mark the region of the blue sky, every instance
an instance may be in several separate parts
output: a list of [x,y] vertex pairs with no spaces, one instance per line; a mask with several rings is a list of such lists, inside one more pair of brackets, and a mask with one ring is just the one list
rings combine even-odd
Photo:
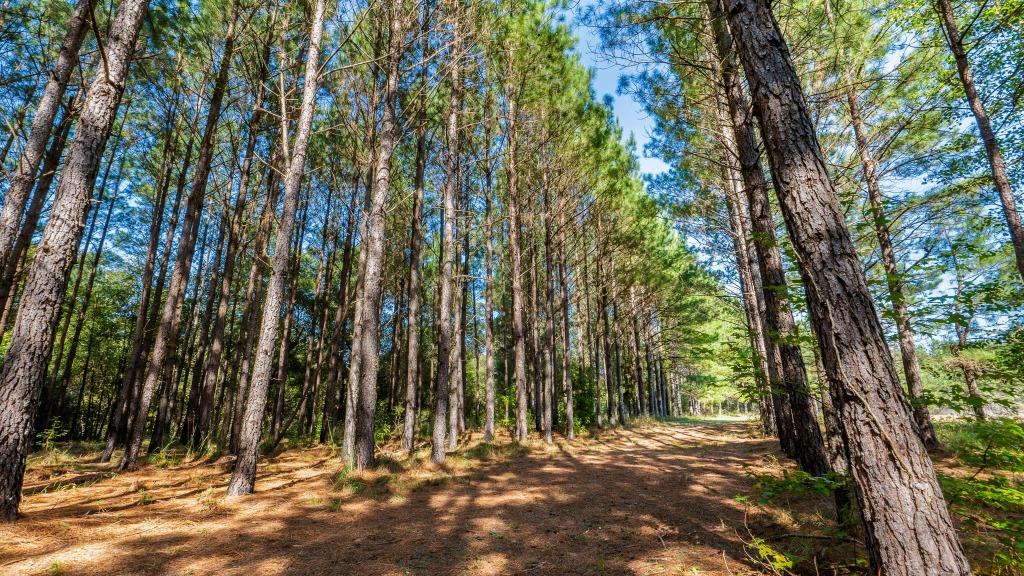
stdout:
[[658,158],[644,156],[644,146],[650,139],[650,135],[654,127],[654,121],[637,101],[628,95],[619,95],[617,91],[620,76],[631,74],[637,71],[634,67],[626,67],[620,62],[605,60],[600,53],[600,41],[597,37],[594,30],[579,22],[579,18],[573,18],[579,10],[599,3],[600,0],[579,0],[569,15],[579,41],[577,48],[585,65],[594,73],[593,84],[598,100],[602,100],[606,94],[611,96],[615,115],[624,130],[624,137],[628,138],[631,133],[637,144],[637,151],[641,172],[645,174],[656,174],[667,170],[668,166]]

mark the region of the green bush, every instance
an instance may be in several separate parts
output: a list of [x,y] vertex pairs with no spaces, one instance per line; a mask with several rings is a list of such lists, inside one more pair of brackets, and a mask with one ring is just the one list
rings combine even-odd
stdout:
[[1024,424],[1008,417],[983,421],[966,421],[940,427],[944,442],[957,456],[964,463],[982,470],[988,469],[1015,472],[1024,472]]

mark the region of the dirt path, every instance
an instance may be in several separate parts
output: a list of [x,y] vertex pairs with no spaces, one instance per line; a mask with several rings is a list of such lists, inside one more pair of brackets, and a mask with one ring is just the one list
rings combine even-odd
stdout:
[[238,501],[222,500],[227,478],[225,462],[150,468],[109,478],[97,472],[35,468],[26,486],[25,519],[13,526],[0,526],[0,574],[208,574],[253,576],[267,574],[437,575],[532,574],[740,575],[756,573],[744,545],[746,505],[733,497],[750,493],[752,481],[743,467],[771,465],[771,442],[750,437],[747,424],[705,425],[661,424],[604,433],[603,437],[517,451],[506,445],[469,449],[442,471],[409,461],[367,474],[339,476],[339,461],[324,449],[294,450],[262,462],[255,496]]

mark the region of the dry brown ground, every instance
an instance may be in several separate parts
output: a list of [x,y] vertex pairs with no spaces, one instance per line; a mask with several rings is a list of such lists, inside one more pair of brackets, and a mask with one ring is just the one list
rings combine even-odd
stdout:
[[229,461],[181,463],[163,468],[151,465],[133,473],[113,475],[102,468],[37,463],[30,467],[22,509],[26,517],[14,525],[0,527],[0,574],[206,574],[255,576],[267,574],[438,575],[532,574],[737,575],[760,573],[752,535],[767,529],[779,534],[813,521],[820,503],[804,507],[803,518],[770,517],[744,502],[754,483],[748,471],[779,470],[771,441],[753,437],[751,424],[703,424],[650,424],[569,442],[559,438],[552,448],[531,442],[525,450],[506,445],[471,447],[454,456],[444,469],[432,469],[420,460],[389,461],[372,473],[339,475],[340,461],[326,448],[291,450],[260,461],[256,495],[238,500],[223,499]]

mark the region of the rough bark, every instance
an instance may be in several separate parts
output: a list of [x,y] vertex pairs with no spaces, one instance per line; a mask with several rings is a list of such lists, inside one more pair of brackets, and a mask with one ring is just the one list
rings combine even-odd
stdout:
[[284,201],[271,264],[271,276],[267,287],[253,367],[253,371],[243,413],[237,456],[227,491],[228,496],[240,496],[252,493],[255,485],[256,469],[274,349],[277,342],[281,308],[291,262],[291,247],[308,144],[312,131],[312,126],[320,80],[320,56],[326,0],[317,0],[314,5],[310,28],[310,37],[306,55],[305,75],[298,122],[284,178]]
[[[123,438],[127,424],[127,416],[131,409],[133,391],[138,368],[143,359],[149,313],[153,292],[152,285],[165,208],[177,147],[175,143],[174,130],[177,125],[177,112],[173,112],[168,122],[164,140],[165,168],[154,205],[146,256],[141,279],[139,300],[136,310],[135,322],[132,334],[132,348],[127,358],[127,364],[121,374],[117,398],[114,402],[107,431],[106,443],[99,462],[104,463],[109,461],[118,442]],[[169,226],[168,243],[176,225],[180,196],[183,186],[178,186],[173,204],[174,213]],[[189,153],[186,154],[185,165],[190,165],[191,142],[189,142]]]
[[[409,275],[407,283],[407,314],[406,373],[403,434],[403,449],[410,454],[414,448],[417,405],[417,387],[419,372],[420,258],[420,252],[422,241],[422,227],[427,145],[427,65],[423,64],[421,71],[417,110],[417,133],[412,218],[410,226],[410,236]],[[425,58],[429,51],[429,37],[427,33],[429,26],[428,12],[425,12],[421,30],[423,46],[422,53]]]
[[568,287],[569,275],[566,263],[565,252],[565,241],[564,236],[566,227],[563,216],[560,226],[562,230],[559,243],[558,258],[559,285],[561,293],[561,343],[562,353],[561,360],[563,393],[565,400],[566,437],[570,440],[575,439],[575,424],[573,394],[573,384],[571,374],[570,328],[569,289]]
[[398,136],[396,101],[399,78],[399,66],[404,40],[404,28],[401,6],[387,5],[389,29],[383,99],[383,112],[374,169],[369,208],[366,215],[366,234],[363,240],[363,251],[366,255],[362,297],[357,301],[359,322],[354,328],[353,337],[358,343],[360,358],[358,379],[352,381],[351,386],[358,386],[360,395],[356,413],[355,448],[353,462],[356,469],[364,469],[375,465],[374,415],[376,407],[379,360],[380,301],[382,293],[385,238],[385,206],[392,182],[391,162]]
[[871,572],[891,576],[933,573],[965,575],[971,573],[938,484],[931,461],[912,424],[910,407],[902,392],[861,265],[844,219],[785,41],[766,0],[727,0],[728,22],[753,95],[753,106],[767,150],[775,188],[801,268],[810,310],[835,406],[849,451],[851,475],[863,518]]
[[49,72],[47,82],[34,114],[28,138],[12,174],[0,213],[0,269],[14,266],[13,248],[29,194],[33,187],[40,164],[65,92],[72,73],[78,65],[80,48],[87,31],[93,0],[80,0],[68,22],[66,34],[53,67]]
[[454,325],[456,246],[456,206],[458,157],[459,153],[460,73],[460,44],[459,15],[452,14],[452,34],[453,44],[450,60],[450,85],[452,96],[449,106],[446,124],[445,180],[441,189],[442,229],[442,250],[441,265],[438,278],[437,367],[435,376],[434,415],[431,448],[431,460],[439,464],[445,461],[448,435],[455,431],[446,430],[451,413],[458,408],[451,403],[451,356]]
[[3,309],[0,313],[0,336],[6,333],[20,275],[26,260],[32,238],[35,233],[54,179],[57,173],[77,111],[77,96],[67,107],[43,163],[26,215],[11,251],[10,259],[11,265],[4,268],[0,274],[0,305]]
[[506,160],[506,177],[508,188],[507,216],[509,229],[508,235],[510,274],[512,298],[512,339],[514,374],[514,382],[516,393],[515,441],[524,442],[528,435],[527,415],[526,360],[523,310],[522,261],[520,239],[520,221],[518,192],[517,141],[517,104],[512,94],[506,94],[508,110],[506,120],[507,139]]
[[810,401],[810,390],[799,345],[794,340],[797,335],[796,325],[788,304],[788,290],[780,251],[776,243],[774,224],[754,132],[747,113],[748,102],[735,60],[731,39],[725,29],[720,2],[711,2],[712,25],[715,35],[731,129],[725,135],[726,144],[734,150],[729,156],[738,159],[740,180],[746,193],[746,207],[738,212],[741,225],[748,213],[761,282],[760,294],[764,302],[764,329],[769,375],[773,393],[781,396],[774,404],[779,437],[785,452],[799,461],[806,472],[817,475],[829,471],[822,438]]
[[899,344],[909,398],[913,409],[913,416],[921,439],[927,448],[933,449],[939,446],[927,407],[923,402],[923,383],[906,298],[903,291],[903,276],[899,268],[891,240],[887,215],[884,210],[877,172],[877,164],[868,145],[866,129],[860,110],[857,96],[851,85],[847,95],[848,105],[853,126],[856,145],[860,159],[872,216],[872,222],[878,242],[885,271],[888,290],[898,336]]
[[119,7],[105,43],[107,65],[105,73],[96,75],[90,86],[58,188],[55,204],[27,278],[18,315],[0,376],[0,520],[14,520],[17,515],[26,458],[31,443],[32,422],[39,395],[52,350],[53,335],[76,248],[80,240],[101,157],[122,96],[132,54],[147,6],[146,0],[125,0]]
[[493,268],[494,254],[494,223],[492,219],[492,166],[490,154],[490,135],[489,130],[484,140],[488,150],[485,160],[485,182],[484,199],[485,203],[484,224],[486,238],[485,267],[484,309],[485,341],[484,345],[485,363],[485,401],[484,442],[490,442],[494,441],[495,421],[495,340],[493,316],[494,304],[494,272]]

